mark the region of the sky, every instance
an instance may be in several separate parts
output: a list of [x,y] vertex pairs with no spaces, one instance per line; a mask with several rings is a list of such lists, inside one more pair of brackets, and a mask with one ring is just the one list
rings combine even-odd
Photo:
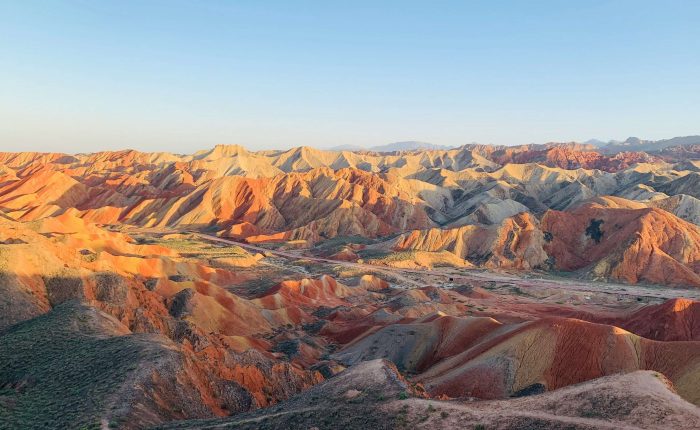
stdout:
[[657,139],[700,133],[700,1],[587,0],[583,1],[505,0],[475,1],[302,1],[66,0],[62,1],[0,0],[0,150],[82,152],[130,148],[142,150],[189,153],[218,144],[240,144],[252,149],[274,149],[305,145],[325,148],[340,145],[375,146],[397,141],[416,140],[455,146],[473,142],[503,144],[637,137]]

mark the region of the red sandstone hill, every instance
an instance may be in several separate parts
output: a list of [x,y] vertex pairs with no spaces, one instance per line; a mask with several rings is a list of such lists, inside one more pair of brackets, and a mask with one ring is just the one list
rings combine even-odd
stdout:
[[669,300],[662,304],[646,306],[627,317],[617,319],[615,323],[629,331],[647,338],[663,341],[700,341],[700,302],[693,300],[679,298]]
[[585,269],[594,277],[615,279],[632,283],[646,282],[674,286],[700,286],[700,228],[659,209],[612,209],[587,205],[570,212],[549,211],[542,219],[541,228],[552,237],[543,248],[555,258],[555,266],[563,270],[574,270]]
[[540,149],[530,149],[522,150],[514,149],[496,154],[491,158],[500,164],[515,163],[513,164],[540,163],[552,167],[556,167],[564,169],[596,169],[608,172],[617,172],[628,168],[637,163],[652,163],[660,160],[643,152],[623,152],[610,156],[603,155],[593,150],[593,148],[580,145],[555,145]]
[[545,264],[547,257],[542,248],[544,237],[536,219],[527,212],[504,220],[500,224],[491,226],[471,225],[450,229],[442,229],[416,230],[398,237],[391,245],[394,250],[449,251],[461,258],[465,259],[474,264],[492,268],[534,269]]
[[548,391],[607,375],[641,369],[649,369],[658,371],[669,377],[683,397],[695,404],[700,403],[700,394],[697,390],[695,369],[698,364],[700,343],[669,343],[650,341],[615,327],[594,324],[568,319],[545,319],[528,323],[472,347],[442,362],[420,375],[416,380],[424,383],[428,391],[434,394],[445,394],[452,397],[471,396],[486,398],[497,398],[506,397],[528,389],[538,384]]
[[412,380],[422,383],[432,396],[464,397],[468,396],[489,399],[505,398],[523,393],[549,391],[608,375],[642,369],[658,371],[670,378],[678,391],[686,400],[696,404],[700,403],[697,368],[700,364],[700,342],[661,342],[647,339],[614,326],[591,323],[569,318],[545,318],[520,324],[502,324],[490,318],[459,318],[439,316],[438,317],[390,324],[378,330],[370,330],[345,346],[335,357],[342,362],[350,365],[363,361],[383,357],[397,364],[399,368],[418,375]]
[[664,210],[643,207],[636,209],[605,207],[592,202],[569,211],[547,211],[540,222],[528,214],[519,214],[493,226],[470,225],[458,228],[418,230],[402,235],[386,245],[395,250],[448,251],[475,264],[490,268],[541,269],[554,268],[567,271],[577,271],[597,279],[610,279],[632,283],[642,282],[672,286],[700,286],[700,227],[685,221]]

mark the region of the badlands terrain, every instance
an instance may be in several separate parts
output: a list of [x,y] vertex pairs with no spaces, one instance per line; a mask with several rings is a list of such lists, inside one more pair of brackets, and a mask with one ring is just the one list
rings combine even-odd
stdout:
[[468,145],[451,149],[325,151],[307,147],[253,152],[237,145],[223,145],[186,155],[127,151],[80,154],[0,152],[0,429],[266,428],[271,429],[399,428],[568,429],[700,429],[700,136],[651,142],[634,139],[606,144],[578,143],[514,146]]

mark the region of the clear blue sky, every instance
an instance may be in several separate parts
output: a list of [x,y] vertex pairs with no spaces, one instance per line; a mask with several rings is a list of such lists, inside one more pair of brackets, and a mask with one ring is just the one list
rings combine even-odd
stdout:
[[635,136],[652,139],[700,133],[700,1],[566,1],[262,1],[68,1],[0,0],[0,150],[54,150],[71,152],[126,148],[190,152],[220,143],[238,143],[254,149],[307,145],[325,147],[343,144],[375,145],[404,140],[420,140],[453,146],[471,142],[506,144]]

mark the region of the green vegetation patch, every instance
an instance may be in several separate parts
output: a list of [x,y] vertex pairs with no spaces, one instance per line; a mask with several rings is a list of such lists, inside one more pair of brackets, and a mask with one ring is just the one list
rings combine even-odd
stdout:
[[60,428],[83,429],[100,428],[100,420],[107,410],[110,396],[114,395],[136,369],[139,363],[156,361],[155,349],[149,346],[145,340],[129,336],[111,336],[110,321],[103,318],[89,307],[71,301],[57,307],[50,313],[12,326],[0,336],[0,392],[0,428],[15,429],[55,429]]
[[[196,238],[171,238],[167,239],[159,238],[148,239],[143,243],[157,244],[174,250],[186,257],[234,257],[232,258],[249,256],[248,252],[241,247],[233,244],[214,243],[204,240],[199,240]],[[140,237],[139,242],[144,241]]]

